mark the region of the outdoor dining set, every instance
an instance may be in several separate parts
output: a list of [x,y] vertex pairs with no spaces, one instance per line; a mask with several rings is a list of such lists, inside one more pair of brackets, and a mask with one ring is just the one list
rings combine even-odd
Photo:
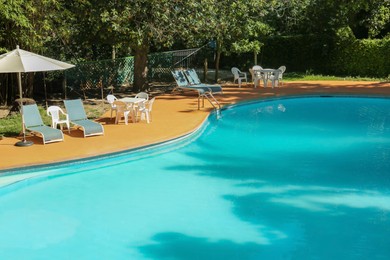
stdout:
[[149,95],[145,92],[140,92],[134,97],[126,97],[118,99],[118,98],[111,94],[107,96],[107,100],[110,105],[111,111],[110,115],[111,119],[114,111],[116,115],[115,120],[115,124],[117,124],[123,115],[125,122],[126,126],[130,118],[133,123],[136,123],[138,116],[142,120],[146,119],[147,123],[150,123],[151,119],[151,113],[153,105],[155,98],[149,99]]
[[[283,84],[282,79],[283,81],[283,74],[286,70],[286,66],[280,66],[280,67],[276,69],[268,68],[263,68],[258,65],[254,65],[249,71],[252,77],[252,81],[254,84],[254,88],[257,88],[261,83],[262,82],[263,83],[263,87],[267,87],[270,80],[272,87],[272,88],[277,87],[279,87],[279,84]],[[245,80],[246,84],[248,81],[246,72],[241,72],[238,68],[234,67],[231,70],[231,71],[234,77],[234,82],[238,82],[239,87],[241,87],[242,81]]]

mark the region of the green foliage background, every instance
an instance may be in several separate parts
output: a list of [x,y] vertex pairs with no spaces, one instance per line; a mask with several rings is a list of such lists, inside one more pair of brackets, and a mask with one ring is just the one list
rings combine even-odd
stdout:
[[[378,39],[373,39],[335,38],[318,35],[297,35],[295,36],[277,36],[266,39],[263,47],[259,55],[258,64],[264,67],[278,67],[284,64],[290,72],[308,72],[340,76],[354,76],[367,77],[390,78],[390,38]],[[227,69],[232,66],[237,66],[244,70],[248,69],[254,65],[252,52],[243,54],[234,54],[224,57],[223,61],[224,67]]]
[[340,43],[334,50],[331,55],[333,62],[331,65],[334,71],[345,75],[377,77],[384,78],[390,78],[390,38],[383,39],[372,39],[354,40]]
[[[156,62],[149,59],[151,54],[203,46],[210,42],[214,43],[213,52],[208,60],[209,68],[215,70],[214,81],[219,79],[219,69],[230,69],[233,65],[247,70],[257,63],[265,67],[275,67],[286,64],[288,72],[305,72],[354,76],[389,77],[389,66],[390,8],[390,0],[355,0],[345,1],[323,0],[201,0],[43,0],[0,0],[0,53],[12,50],[18,45],[23,49],[78,65],[77,78],[73,78],[73,88],[91,88],[131,82],[132,91],[147,90],[149,78],[145,77],[145,68],[149,69],[148,77],[162,76],[165,66],[159,64],[173,64],[164,55]],[[0,74],[0,105],[10,105],[17,97],[16,74]],[[23,78],[24,97],[34,98],[43,91],[39,73],[32,74],[24,73]],[[56,90],[57,96],[63,96],[65,81],[60,76],[52,81],[46,80],[48,90]],[[104,61],[133,56],[132,67]],[[54,78],[53,74],[47,73],[46,78]]]

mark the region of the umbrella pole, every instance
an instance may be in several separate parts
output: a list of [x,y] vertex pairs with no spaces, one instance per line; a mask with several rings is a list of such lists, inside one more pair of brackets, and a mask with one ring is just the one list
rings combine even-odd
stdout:
[[20,98],[20,111],[22,119],[22,126],[23,136],[23,140],[16,143],[15,146],[23,147],[30,146],[34,143],[31,141],[27,141],[26,138],[25,122],[24,118],[23,107],[23,100],[22,87],[21,72],[19,72],[18,75],[18,79]]

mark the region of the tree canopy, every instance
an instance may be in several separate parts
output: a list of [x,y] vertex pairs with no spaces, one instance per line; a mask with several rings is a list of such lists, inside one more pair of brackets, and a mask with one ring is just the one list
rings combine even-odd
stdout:
[[249,52],[256,54],[260,52],[265,38],[274,35],[321,34],[336,36],[341,28],[349,28],[356,38],[379,38],[388,37],[390,30],[390,0],[352,0],[348,1],[320,0],[202,0],[42,0],[0,0],[0,52],[14,49],[17,44],[22,48],[72,62],[77,62],[134,55],[135,59],[135,68],[134,89],[139,90],[144,87],[145,80],[143,72],[147,64],[147,56],[149,52],[169,48],[176,43],[187,47],[201,46],[212,40],[216,42],[216,67],[219,68],[219,59],[221,54]]

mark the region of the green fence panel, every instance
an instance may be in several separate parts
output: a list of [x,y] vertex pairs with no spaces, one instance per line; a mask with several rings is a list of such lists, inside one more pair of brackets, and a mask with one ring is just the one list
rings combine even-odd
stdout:
[[71,69],[67,71],[67,85],[72,88],[82,90],[86,90],[90,89],[99,88],[101,84],[106,87],[112,86],[115,87],[132,84],[133,79],[133,75],[134,61],[133,57],[128,57],[119,59],[111,60],[106,60],[82,63]]
[[[131,87],[134,77],[134,57],[126,57],[113,60],[103,60],[90,62],[80,63],[75,67],[66,71],[67,85],[70,89],[79,94],[83,93],[86,98],[90,93],[100,93],[102,88],[106,89],[111,86],[115,89],[123,87]],[[159,53],[155,53],[148,55],[148,69],[147,80],[150,82],[172,82],[173,80],[171,73],[172,69],[180,67],[191,68],[202,68],[205,57],[211,61],[213,58],[213,52],[205,48],[204,50],[196,49],[191,49]]]

